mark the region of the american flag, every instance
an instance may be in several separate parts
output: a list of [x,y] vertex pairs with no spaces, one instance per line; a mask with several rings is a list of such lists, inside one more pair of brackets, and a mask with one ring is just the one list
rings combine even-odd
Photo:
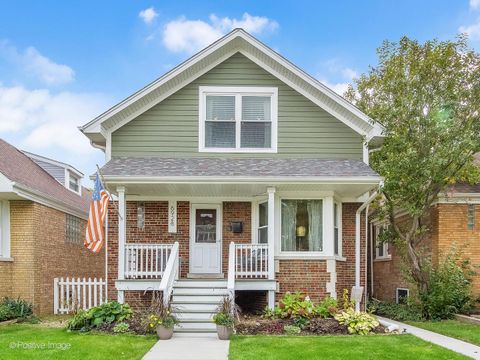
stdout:
[[104,224],[110,197],[109,193],[104,188],[98,173],[96,174],[95,187],[92,197],[92,202],[90,206],[89,215],[84,244],[87,248],[93,252],[98,253],[103,246],[104,240]]

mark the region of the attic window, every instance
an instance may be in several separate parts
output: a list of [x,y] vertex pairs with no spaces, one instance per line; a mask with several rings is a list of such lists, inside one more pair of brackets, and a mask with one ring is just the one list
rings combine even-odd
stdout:
[[277,88],[247,87],[200,87],[200,124],[199,151],[211,152],[276,152],[277,134]]
[[79,191],[80,184],[78,183],[80,182],[78,177],[73,176],[75,175],[70,174],[69,179],[69,189],[73,191],[78,193]]

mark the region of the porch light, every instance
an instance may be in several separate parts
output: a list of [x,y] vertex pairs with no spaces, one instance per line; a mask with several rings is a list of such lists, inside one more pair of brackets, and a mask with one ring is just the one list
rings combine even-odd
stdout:
[[306,229],[305,226],[298,226],[296,229],[296,236],[299,237],[304,237],[306,233]]

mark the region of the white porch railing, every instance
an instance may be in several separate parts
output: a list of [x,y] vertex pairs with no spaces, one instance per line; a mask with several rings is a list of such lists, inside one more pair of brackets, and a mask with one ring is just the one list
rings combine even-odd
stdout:
[[175,242],[171,248],[170,254],[168,258],[159,288],[159,289],[163,294],[163,301],[166,306],[170,299],[173,288],[174,281],[178,279],[179,275],[179,243]]
[[67,314],[72,313],[81,309],[86,310],[102,304],[106,301],[106,283],[102,278],[98,279],[84,278],[62,278],[54,278],[54,314]]
[[165,270],[173,245],[171,244],[150,244],[128,243],[125,246],[125,279],[138,279],[161,278]]
[[269,251],[268,244],[234,244],[235,248],[234,252],[235,256],[235,277],[237,278],[268,279],[269,273],[269,266],[274,264],[269,264],[269,260],[268,251]]
[[235,243],[232,241],[229,246],[229,254],[228,271],[227,286],[227,290],[231,299],[234,300],[235,298],[235,276],[236,278],[235,271]]

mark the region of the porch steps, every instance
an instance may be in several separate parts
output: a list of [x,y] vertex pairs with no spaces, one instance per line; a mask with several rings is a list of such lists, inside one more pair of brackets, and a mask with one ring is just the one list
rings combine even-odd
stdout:
[[219,304],[227,293],[227,283],[225,280],[209,279],[183,279],[175,282],[173,286],[172,302],[174,309],[174,313],[180,321],[179,325],[175,327],[174,331],[180,333],[212,333],[216,332],[216,327],[212,320],[212,318]]

